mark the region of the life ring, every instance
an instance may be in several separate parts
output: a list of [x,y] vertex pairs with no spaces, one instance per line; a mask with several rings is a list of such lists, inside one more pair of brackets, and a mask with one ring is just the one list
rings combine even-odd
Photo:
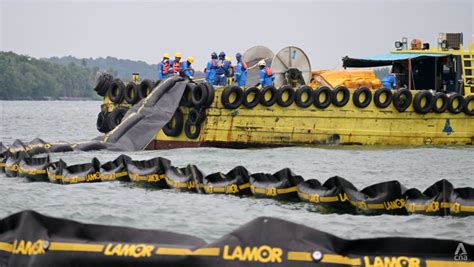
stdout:
[[[242,103],[246,108],[251,109],[258,105],[259,103],[259,96],[260,90],[256,87],[250,87],[244,91],[244,94]],[[253,95],[253,99],[252,97]]]
[[191,101],[193,105],[194,106],[198,107],[200,106],[204,106],[208,101],[209,91],[207,86],[204,86],[206,85],[202,83],[193,87],[192,91],[191,92]]
[[180,108],[178,107],[173,116],[171,120],[163,127],[163,131],[165,135],[173,137],[179,136],[181,133],[183,129],[184,121],[183,114]]
[[115,109],[109,114],[107,121],[107,126],[109,130],[113,130],[115,127],[121,123],[124,116],[128,110],[128,108],[124,107],[119,107]]
[[[192,124],[187,120],[184,127],[184,131],[186,136],[190,139],[195,139],[199,137],[201,129],[201,124]],[[192,129],[194,126],[194,132],[193,129]]]
[[192,96],[194,89],[198,85],[191,83],[187,83],[181,99],[180,102],[180,106],[189,107],[193,107]]
[[470,116],[474,116],[474,95],[470,95],[466,97],[464,103],[465,101],[464,110],[465,114],[469,115]]
[[[360,108],[364,108],[368,106],[371,102],[372,100],[372,94],[371,90],[367,87],[360,87],[354,91],[353,98],[353,103],[356,107]],[[361,97],[363,94],[363,101],[361,101]]]
[[[392,102],[393,96],[392,90],[391,90],[387,88],[381,88],[377,90],[376,89],[374,96],[374,104],[379,108],[387,108],[390,104]],[[385,98],[382,102],[382,96],[385,96]]]
[[404,112],[410,105],[412,101],[412,95],[411,91],[405,88],[401,88],[396,91],[393,96],[393,104],[397,111],[402,112]]
[[415,111],[416,112],[420,114],[426,114],[430,111],[432,110],[434,102],[433,101],[434,95],[429,91],[424,90],[426,91],[421,91],[416,94],[413,100],[413,107]]
[[119,103],[123,100],[124,96],[125,86],[121,80],[117,79],[115,79],[110,85],[108,92],[107,91],[108,96],[113,103]]
[[132,105],[136,104],[139,100],[139,96],[137,90],[137,84],[136,86],[133,82],[129,82],[126,86],[124,92],[124,98],[128,103]]
[[[335,88],[335,89],[331,91],[331,95],[332,103],[334,106],[341,107],[345,106],[348,102],[350,98],[350,93],[346,86],[339,86]],[[339,99],[338,95],[342,94],[342,99]]]
[[[313,104],[318,108],[320,109],[324,109],[328,107],[331,103],[331,90],[329,87],[325,86],[321,86],[314,91],[314,100]],[[321,98],[322,94],[324,96],[324,100],[322,102]]]
[[138,91],[139,99],[143,99],[145,98],[150,94],[154,87],[155,83],[152,81],[148,79],[144,79],[140,84],[138,88]]
[[295,100],[296,105],[299,107],[303,108],[307,108],[313,104],[315,97],[313,90],[310,86],[306,85],[304,85],[299,87],[296,91]]
[[[242,104],[243,96],[243,90],[238,86],[233,86],[229,87],[226,87],[223,92],[221,96],[221,101],[224,107],[228,109],[236,109]],[[233,100],[231,102],[231,96],[234,96]]]
[[464,109],[465,101],[462,95],[461,95],[457,93],[453,93],[455,94],[451,94],[448,98],[448,110],[453,114],[457,114],[461,113]]
[[[271,106],[275,104],[277,100],[278,92],[276,88],[272,85],[271,85],[264,87],[260,92],[259,97],[259,101],[262,105],[267,107]],[[270,98],[267,98],[268,95],[270,95]]]
[[107,122],[108,118],[108,113],[101,111],[98,115],[96,125],[98,131],[102,133],[105,133],[109,131]]
[[[284,85],[277,90],[277,99],[276,101],[279,106],[283,107],[287,107],[291,105],[295,100],[295,90],[289,86],[288,85]],[[285,99],[284,100],[285,95],[286,93],[288,97]]]
[[441,114],[439,113],[443,113],[447,110],[448,106],[448,98],[446,94],[439,92],[437,92],[433,97],[433,103],[432,110],[436,113]]

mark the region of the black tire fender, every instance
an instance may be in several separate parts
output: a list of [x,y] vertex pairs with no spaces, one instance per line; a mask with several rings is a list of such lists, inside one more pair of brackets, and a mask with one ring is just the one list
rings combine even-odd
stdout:
[[193,88],[191,92],[191,101],[194,107],[204,106],[207,103],[209,94],[209,90],[207,86],[205,84],[201,83],[199,84],[198,84],[194,87]]
[[124,91],[124,97],[127,102],[132,105],[136,104],[139,100],[139,96],[137,91],[137,85],[132,82],[131,82],[127,84]]
[[411,91],[406,88],[401,88],[397,90],[396,91],[393,96],[393,104],[397,111],[402,112],[403,112],[411,105],[413,97]]
[[474,116],[474,95],[470,95],[466,97],[464,102],[465,102],[464,106],[464,110],[465,114],[469,115],[470,116]]
[[113,81],[113,76],[107,73],[102,73],[98,78],[95,86],[94,89],[100,96],[105,96],[109,88],[111,81]]
[[[433,103],[432,110],[436,113],[441,114],[439,113],[443,113],[447,110],[448,106],[448,96],[445,94],[440,92],[436,92],[433,98]],[[438,102],[440,102],[441,100],[441,106],[438,106]]]
[[119,104],[123,100],[124,96],[125,87],[124,83],[120,80],[119,79],[115,79],[112,83],[110,83],[109,89],[107,93],[108,96],[113,103]]
[[[345,106],[348,102],[350,98],[350,93],[347,87],[343,86],[339,86],[332,90],[331,93],[332,104],[337,107],[341,107]],[[338,98],[338,95],[342,93],[343,97],[340,101]]]
[[[391,89],[385,88],[380,88],[375,91],[374,98],[374,104],[379,108],[386,108],[391,104],[393,97],[393,93]],[[382,95],[385,95],[385,101],[382,102],[381,99]]]
[[178,108],[175,112],[171,120],[163,127],[163,131],[165,135],[173,137],[179,136],[181,133],[183,129],[184,121],[184,117],[182,112],[180,108],[178,106]]
[[180,106],[189,107],[193,107],[192,96],[194,88],[198,86],[197,85],[193,83],[187,83],[181,99],[180,102]]
[[[426,91],[421,91],[416,94],[413,100],[413,107],[415,111],[416,112],[420,114],[426,114],[432,110],[433,106],[433,101],[434,97],[432,93],[429,91],[424,90]],[[423,99],[425,99],[425,103],[423,103]]]
[[139,84],[138,89],[139,100],[146,98],[151,92],[154,88],[155,84],[152,80],[146,79]]
[[[284,85],[278,89],[277,92],[277,99],[276,101],[279,106],[283,107],[287,107],[291,105],[295,100],[295,90],[289,86],[288,85]],[[283,98],[283,97],[285,93],[288,93],[288,97],[285,101]]]
[[[201,129],[201,124],[195,124],[195,125],[190,123],[189,120],[187,120],[184,127],[184,131],[186,136],[190,139],[196,139],[199,137]],[[194,131],[192,131],[192,129],[194,126]]]
[[[270,85],[265,87],[260,91],[259,98],[259,102],[264,106],[269,107],[275,104],[277,100],[278,95],[278,91],[277,90],[273,85]],[[266,96],[269,91],[270,93],[270,99],[267,99]]]
[[107,122],[108,118],[108,113],[102,111],[98,113],[98,115],[96,125],[98,131],[102,133],[106,133],[109,131]]
[[[259,96],[260,90],[256,87],[249,87],[251,88],[247,88],[244,92],[243,99],[242,103],[246,108],[251,109],[258,105],[259,103]],[[254,98],[249,100],[249,96],[253,94]]]
[[[224,107],[228,109],[236,109],[242,104],[243,96],[243,90],[238,86],[233,86],[229,87],[226,87],[222,93],[221,97],[221,101]],[[231,103],[230,101],[230,97],[232,94],[236,94],[235,100]]]
[[[353,103],[356,107],[360,108],[364,108],[368,106],[371,103],[372,99],[372,94],[371,90],[367,87],[360,87],[354,91],[353,96]],[[364,95],[365,98],[364,101],[361,101],[361,95]]]
[[[463,96],[457,93],[455,93],[448,96],[448,110],[453,114],[457,114],[461,113],[464,109],[465,103]],[[458,104],[456,105],[455,103],[457,102]]]
[[[310,86],[306,85],[302,85],[304,86],[300,86],[296,91],[295,100],[296,105],[299,107],[303,108],[307,108],[313,104],[315,96],[313,90]],[[306,100],[303,100],[303,96],[305,95],[307,96]]]
[[[314,91],[314,101],[313,103],[317,108],[322,109],[326,109],[331,103],[331,90],[329,87],[325,86],[321,86]],[[321,95],[325,95],[326,99],[322,102],[321,103],[320,97]]]
[[124,116],[128,110],[128,108],[124,107],[119,107],[115,109],[109,114],[107,121],[107,126],[109,130],[113,130],[118,125],[121,123]]
[[207,107],[211,106],[213,104],[215,96],[215,91],[214,87],[210,84],[208,83],[204,83],[204,84],[208,89],[208,98],[204,106]]

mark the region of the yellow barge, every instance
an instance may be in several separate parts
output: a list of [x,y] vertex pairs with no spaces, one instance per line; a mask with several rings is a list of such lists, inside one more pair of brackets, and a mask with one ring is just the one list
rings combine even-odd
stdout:
[[[303,84],[293,84],[286,71],[287,80],[273,89],[265,88],[257,90],[252,88],[243,89],[236,86],[222,87],[215,87],[211,95],[212,103],[205,108],[187,107],[181,106],[178,112],[183,114],[180,119],[176,114],[167,126],[177,130],[171,134],[161,129],[147,148],[154,149],[207,146],[236,148],[313,145],[326,144],[391,145],[473,145],[474,138],[474,43],[467,50],[462,48],[462,34],[460,43],[451,35],[446,33],[437,48],[429,48],[426,43],[420,48],[418,40],[414,40],[410,50],[405,39],[396,43],[397,49],[388,55],[369,58],[344,58],[344,67],[369,67],[392,66],[392,71],[397,68],[397,90],[385,89],[375,77],[373,69],[365,70],[310,71],[310,78]],[[105,102],[102,108],[104,112],[112,112],[118,106],[127,106],[125,99],[121,104],[113,104],[106,95]],[[294,54],[290,47],[285,51]],[[191,99],[194,92],[189,92]],[[260,96],[260,101],[253,101]]]

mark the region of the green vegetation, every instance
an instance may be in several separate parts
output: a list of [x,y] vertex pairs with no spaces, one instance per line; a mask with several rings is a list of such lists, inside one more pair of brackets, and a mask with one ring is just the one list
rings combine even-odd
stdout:
[[0,100],[30,99],[35,100],[51,99],[74,98],[82,98],[97,99],[97,95],[93,90],[96,75],[99,70],[98,68],[89,68],[73,63],[63,66],[46,61],[33,58],[23,55],[19,55],[12,52],[0,52]]
[[[110,73],[119,78],[123,80],[130,80],[131,74],[135,72],[139,73],[142,79],[150,79],[157,80],[157,75],[156,71],[157,69],[157,65],[150,65],[145,62],[141,61],[134,61],[126,59],[118,59],[114,57],[96,58],[97,59],[89,58],[77,58],[70,56],[58,58],[59,57],[44,58],[42,59],[50,62],[62,65],[69,65],[72,63],[82,66],[92,68],[97,68],[102,71],[106,70]],[[115,73],[111,72],[112,69]]]

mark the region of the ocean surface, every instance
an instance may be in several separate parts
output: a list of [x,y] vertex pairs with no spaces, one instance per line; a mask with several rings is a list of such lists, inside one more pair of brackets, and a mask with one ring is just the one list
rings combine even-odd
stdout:
[[[211,241],[260,216],[272,216],[299,223],[348,239],[393,236],[418,237],[428,237],[460,240],[474,244],[474,216],[462,218],[450,217],[435,217],[419,215],[403,216],[374,216],[323,214],[313,211],[311,204],[280,202],[271,200],[219,195],[204,195],[178,192],[173,190],[154,190],[136,187],[129,183],[114,182],[70,185],[61,185],[46,183],[30,183],[21,178],[8,178],[0,173],[0,218],[27,209],[35,210],[48,215],[76,220],[81,222],[166,230],[195,235]],[[133,159],[146,159],[158,156],[169,158],[176,167],[194,163],[206,173],[221,171],[226,172],[237,165],[243,165],[251,172],[275,172],[288,166],[296,173],[307,179],[316,178],[323,182],[331,176],[338,175],[348,179],[359,189],[375,183],[391,180],[398,180],[408,188],[415,187],[423,190],[440,179],[448,179],[457,187],[474,187],[474,146],[438,147],[397,147],[327,146],[323,147],[310,147],[242,150],[207,148],[179,149],[156,151],[127,152]],[[0,102],[0,141],[10,145],[16,138],[27,142],[37,137],[47,141],[67,141],[72,142],[90,139],[99,135],[95,125],[101,102],[95,101],[48,102],[24,101]],[[102,163],[115,158],[121,153],[106,151],[74,152],[53,154],[53,159],[62,158],[69,164],[87,162],[95,155]]]

